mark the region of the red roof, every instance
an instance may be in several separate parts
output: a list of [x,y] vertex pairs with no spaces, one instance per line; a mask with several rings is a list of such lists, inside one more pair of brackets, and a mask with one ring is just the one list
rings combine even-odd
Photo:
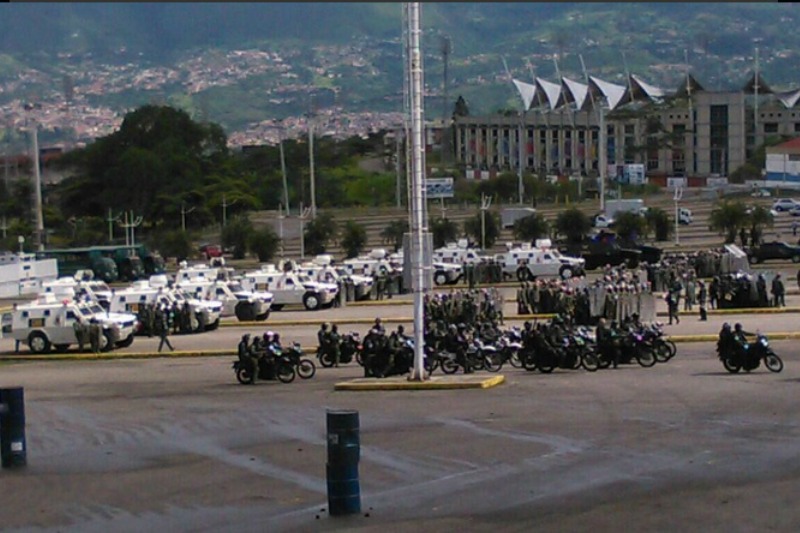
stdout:
[[800,149],[800,137],[798,137],[788,141],[775,146],[772,148],[785,149]]

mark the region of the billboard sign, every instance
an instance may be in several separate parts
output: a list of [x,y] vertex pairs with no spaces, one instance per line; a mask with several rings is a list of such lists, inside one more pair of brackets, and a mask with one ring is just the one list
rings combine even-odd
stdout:
[[446,178],[429,178],[425,180],[426,194],[427,199],[454,198],[454,192],[453,177],[448,177]]

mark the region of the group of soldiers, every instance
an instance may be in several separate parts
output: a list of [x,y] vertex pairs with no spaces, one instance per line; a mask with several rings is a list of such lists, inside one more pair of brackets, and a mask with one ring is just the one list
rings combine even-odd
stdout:
[[595,324],[602,317],[620,322],[635,313],[649,320],[655,316],[655,302],[644,272],[630,270],[623,266],[613,267],[605,266],[602,279],[589,284],[584,276],[567,280],[556,280],[525,282],[517,292],[518,314],[555,314],[572,317],[576,325],[586,325]]
[[785,306],[785,288],[781,274],[768,275],[772,279],[767,282],[767,274],[761,273],[756,276],[740,272],[723,276],[715,276],[710,284],[710,291],[715,305],[720,308],[766,307],[772,306],[777,307]]
[[73,326],[80,353],[84,351],[84,346],[88,344],[93,353],[100,353],[101,349],[101,341],[103,334],[102,326],[98,320],[93,318],[88,321],[84,320],[77,316]]
[[494,325],[503,324],[503,308],[504,302],[501,292],[495,288],[455,290],[445,294],[440,293],[424,295],[424,311],[426,328],[434,329],[439,327],[446,328],[446,324],[465,324],[469,326],[486,323]]
[[181,307],[176,300],[170,307],[153,303],[141,304],[137,311],[137,318],[142,327],[142,333],[148,336],[159,335],[165,321],[167,322],[167,334],[171,329],[173,334],[184,333],[190,333],[205,325],[202,313],[195,313],[187,301]]
[[503,281],[503,274],[501,265],[492,258],[486,261],[478,263],[470,263],[466,261],[462,263],[462,269],[463,279],[470,289],[474,288],[476,284],[498,283]]

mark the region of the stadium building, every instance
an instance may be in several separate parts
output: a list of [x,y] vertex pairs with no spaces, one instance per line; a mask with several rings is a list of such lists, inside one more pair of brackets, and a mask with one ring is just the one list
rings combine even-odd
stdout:
[[625,165],[642,164],[649,182],[666,186],[668,177],[682,177],[688,186],[704,186],[709,178],[725,177],[744,164],[756,148],[771,136],[794,136],[800,134],[800,91],[774,92],[760,75],[755,75],[738,91],[708,91],[689,74],[676,90],[669,92],[648,84],[635,75],[629,75],[625,86],[590,77],[587,84],[563,77],[558,84],[537,77],[533,84],[513,79],[525,110],[504,115],[454,116],[454,151],[457,161],[466,167],[466,177],[484,179],[505,171],[518,172],[521,159],[523,172],[563,176],[596,176],[599,172],[600,123],[607,131],[606,151],[609,177],[620,176]]

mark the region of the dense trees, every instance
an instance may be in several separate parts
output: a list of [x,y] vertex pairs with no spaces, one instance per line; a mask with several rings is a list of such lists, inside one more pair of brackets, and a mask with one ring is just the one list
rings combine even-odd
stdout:
[[591,222],[588,216],[577,208],[570,208],[558,214],[556,221],[555,226],[558,233],[566,237],[570,243],[580,243],[591,229]]
[[487,249],[491,248],[499,237],[501,229],[500,216],[496,213],[487,211],[484,218],[483,213],[478,213],[473,217],[464,221],[464,233],[475,242],[481,243],[481,247]]
[[748,220],[747,210],[744,204],[740,201],[726,202],[720,204],[712,210],[709,220],[711,230],[718,231],[725,235],[725,243],[734,243],[738,230],[746,225]]

